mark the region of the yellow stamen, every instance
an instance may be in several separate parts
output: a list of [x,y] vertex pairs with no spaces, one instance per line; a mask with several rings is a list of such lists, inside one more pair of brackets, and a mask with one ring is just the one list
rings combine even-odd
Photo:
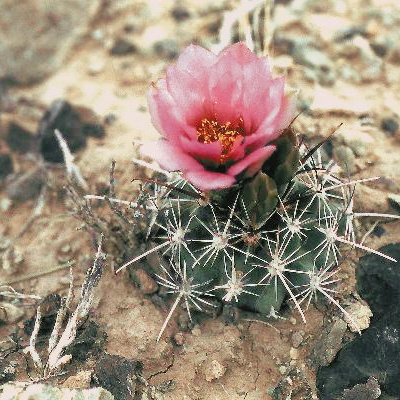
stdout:
[[211,143],[216,141],[220,141],[222,148],[220,160],[221,164],[227,161],[227,157],[235,141],[236,137],[240,135],[245,137],[245,131],[243,125],[243,120],[241,117],[234,125],[229,121],[222,125],[217,120],[213,119],[204,118],[197,129],[198,135],[198,141],[202,143]]

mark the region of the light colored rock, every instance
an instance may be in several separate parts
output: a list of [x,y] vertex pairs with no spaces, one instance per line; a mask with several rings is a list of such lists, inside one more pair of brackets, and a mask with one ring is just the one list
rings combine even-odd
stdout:
[[56,0],[50,2],[46,0],[27,0],[19,2],[11,0],[0,0],[0,30],[1,34],[0,47],[0,78],[10,78],[20,83],[27,84],[40,80],[59,68],[65,60],[70,49],[87,32],[90,27],[89,23],[98,10],[101,3],[101,0]]
[[26,386],[26,384],[16,382],[13,384],[6,384],[0,387],[1,392],[0,396],[0,400],[63,400],[67,399],[72,400],[113,400],[114,396],[109,392],[102,388],[95,388],[84,390],[79,390],[63,388],[61,389],[50,385],[40,384],[33,384]]
[[[346,308],[346,310],[351,317],[352,317],[353,321],[349,320],[349,319],[346,315],[345,318],[349,328],[352,332],[358,332],[358,329],[362,331],[369,327],[370,323],[370,319],[373,315],[371,310],[366,303],[362,302],[358,302],[353,304]],[[356,322],[357,326],[354,325]]]
[[226,367],[221,364],[216,360],[212,360],[211,363],[207,364],[205,370],[205,378],[207,382],[210,382],[216,379],[220,378],[224,375],[226,371]]

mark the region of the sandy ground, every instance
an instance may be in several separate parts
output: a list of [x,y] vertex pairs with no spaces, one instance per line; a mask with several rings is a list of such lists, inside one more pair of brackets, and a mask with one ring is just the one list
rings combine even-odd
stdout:
[[[222,317],[205,318],[190,331],[181,331],[174,316],[158,344],[156,339],[167,313],[129,282],[127,272],[114,277],[108,265],[97,290],[91,318],[108,334],[105,351],[143,362],[143,375],[151,386],[172,380],[173,384],[164,394],[164,399],[269,399],[274,386],[291,377],[293,385],[292,399],[316,398],[315,369],[310,362],[310,354],[322,332],[341,316],[331,305],[313,305],[305,312],[308,323],[304,325],[296,311],[287,311],[282,319],[261,322],[247,315],[233,324],[226,323]],[[34,86],[12,88],[14,98],[23,98],[47,105],[57,98],[63,98],[75,104],[88,106],[102,117],[112,113],[116,116],[116,122],[108,126],[106,136],[101,139],[89,139],[87,146],[76,155],[76,161],[89,185],[88,193],[97,194],[99,189],[107,183],[111,161],[116,160],[116,190],[120,199],[133,199],[134,185],[130,181],[135,175],[137,167],[130,161],[134,155],[132,142],[137,139],[155,139],[158,135],[151,123],[145,96],[149,83],[161,76],[168,61],[153,55],[138,54],[115,57],[88,36],[73,50],[64,66],[43,82]],[[379,78],[372,81],[350,82],[339,78],[329,87],[305,80],[303,67],[277,51],[276,65],[278,72],[286,72],[290,86],[300,89],[303,98],[312,100],[313,113],[302,113],[296,122],[296,130],[308,138],[325,137],[339,124],[343,124],[333,139],[334,147],[349,142],[360,136],[369,143],[362,154],[356,157],[352,179],[381,176],[380,180],[359,187],[356,199],[357,209],[365,211],[392,212],[387,199],[388,194],[399,192],[400,182],[397,166],[400,155],[400,133],[389,135],[380,128],[383,117],[400,118],[400,65],[386,61]],[[77,230],[81,224],[68,213],[68,204],[63,188],[65,174],[61,168],[48,167],[50,187],[45,196],[45,204],[42,212],[14,244],[23,256],[23,262],[6,271],[0,271],[0,281],[11,284],[17,290],[44,297],[50,293],[66,294],[69,280],[67,267],[46,275],[46,271],[69,259],[75,262],[76,286],[80,284],[95,252],[90,237],[85,231]],[[16,237],[33,212],[37,198],[22,202],[14,202],[0,212],[1,225],[0,234],[9,237]],[[354,269],[361,252],[354,252],[343,265],[341,273],[343,280],[338,286],[338,299],[346,300],[354,290]],[[321,22],[339,16],[331,10],[319,12],[311,9],[305,13],[315,33],[330,38],[329,25]],[[381,223],[386,232],[382,237],[372,236],[365,243],[374,248],[399,240],[400,223]],[[124,19],[120,13],[107,20],[99,17],[92,29],[105,29],[111,36],[120,30]],[[0,326],[1,337],[7,337],[15,327],[34,314],[35,306],[25,308],[24,316],[14,323],[5,323]],[[14,153],[15,170],[25,172],[36,167],[36,162]],[[20,106],[1,115],[8,120],[26,121],[25,111]],[[99,58],[105,66],[93,76],[87,66]],[[363,61],[355,55],[352,65],[358,72],[364,68]],[[336,55],[334,42],[325,48],[328,55]],[[296,349],[293,345],[294,339],[300,331],[303,339]],[[4,184],[0,196],[3,205],[7,197]],[[87,368],[84,364],[74,364],[74,371]],[[373,122],[361,125],[361,115]],[[169,30],[174,21],[166,18],[165,23]],[[286,30],[305,29],[299,24]],[[361,233],[370,225],[361,222]],[[179,345],[170,338],[179,336]],[[370,7],[376,7],[379,2],[370,2]],[[18,376],[24,377],[21,364]]]

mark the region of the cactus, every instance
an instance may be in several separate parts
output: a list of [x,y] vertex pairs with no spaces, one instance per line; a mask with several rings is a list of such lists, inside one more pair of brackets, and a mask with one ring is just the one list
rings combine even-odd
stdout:
[[[351,318],[334,298],[335,275],[341,262],[341,247],[345,245],[369,251],[388,259],[392,258],[355,242],[353,222],[355,214],[352,209],[355,184],[362,181],[344,181],[334,174],[334,163],[323,164],[318,150],[311,156],[297,145],[294,133],[290,129],[278,139],[276,155],[265,162],[258,174],[227,189],[208,192],[200,192],[177,174],[165,174],[170,177],[163,181],[153,179],[143,185],[137,206],[145,217],[143,225],[147,230],[140,235],[140,241],[147,245],[147,250],[120,267],[117,272],[142,260],[141,266],[176,298],[160,333],[159,339],[166,325],[179,303],[183,302],[191,320],[191,309],[199,310],[215,304],[209,300],[213,297],[225,303],[230,302],[241,308],[268,315],[280,309],[284,301],[289,298],[294,304],[305,323],[302,303],[308,305],[318,293],[325,296]],[[161,264],[158,269],[144,261],[146,256],[156,251],[160,254]]]

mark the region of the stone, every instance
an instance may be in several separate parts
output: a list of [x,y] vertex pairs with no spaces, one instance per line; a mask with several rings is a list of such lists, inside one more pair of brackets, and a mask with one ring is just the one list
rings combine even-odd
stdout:
[[[387,260],[375,254],[367,254],[360,259],[359,267],[356,274],[358,292],[369,305],[374,315],[369,328],[365,330],[361,336],[357,336],[353,341],[345,345],[335,360],[331,365],[320,368],[317,373],[317,386],[321,400],[329,400],[338,398],[351,399],[363,399],[364,397],[352,397],[353,393],[363,393],[368,389],[375,397],[365,397],[369,399],[377,398],[378,388],[382,393],[382,398],[397,397],[400,392],[400,366],[398,362],[400,355],[400,290],[398,286],[399,276],[399,262]],[[400,260],[400,243],[383,246],[379,251],[395,259]],[[377,382],[371,382],[369,377],[375,377]]]
[[72,47],[89,31],[92,18],[97,14],[102,3],[100,0],[69,0],[54,2],[43,0],[15,2],[6,0],[0,0],[0,30],[2,34],[0,44],[0,79],[10,79],[21,84],[31,84],[41,80],[61,67]]
[[35,139],[32,133],[27,130],[18,124],[14,122],[10,122],[7,131],[5,139],[8,146],[12,151],[16,153],[23,154],[33,149],[35,143]]
[[355,156],[354,153],[350,147],[345,145],[340,145],[338,146],[333,148],[333,157],[335,161],[339,164],[346,173],[347,174],[351,175],[356,172]]
[[399,128],[399,124],[394,118],[388,117],[387,118],[383,118],[381,122],[381,127],[389,136],[393,136],[397,133]]
[[60,388],[53,386],[39,383],[27,385],[23,382],[20,383],[16,382],[12,384],[6,384],[2,386],[2,392],[0,395],[0,400],[64,400],[62,399],[77,400],[85,399],[92,400],[114,400],[114,396],[102,387],[82,390],[78,390],[65,388]]
[[13,172],[13,162],[10,154],[8,153],[0,153],[0,180],[1,180],[5,178]]
[[344,335],[347,328],[347,325],[345,321],[341,319],[337,319],[332,326],[327,328],[316,342],[311,353],[310,358],[311,364],[315,367],[322,366],[326,366],[330,364],[335,358],[338,352],[343,346],[342,341]]
[[11,200],[16,201],[20,201],[22,202],[31,199],[37,198],[41,191],[47,180],[47,174],[42,167],[38,167],[29,171],[18,176],[14,179],[7,183],[6,190],[8,196]]
[[40,143],[40,151],[45,161],[60,163],[64,163],[64,158],[58,142],[54,134],[54,130],[58,129],[67,143],[69,148],[72,153],[82,148],[86,145],[86,137],[84,133],[84,126],[81,118],[79,114],[70,103],[61,99],[53,102],[42,118],[39,124],[38,132]]
[[119,37],[117,38],[116,38],[110,50],[110,54],[113,55],[121,56],[126,55],[133,54],[137,52],[137,48],[136,45],[131,42],[127,39]]
[[136,394],[140,391],[136,381],[137,377],[139,377],[142,370],[142,366],[140,362],[124,358],[120,356],[103,353],[98,359],[94,371],[95,378],[101,386],[108,390],[114,396],[115,400],[124,400],[130,398],[136,398]]

